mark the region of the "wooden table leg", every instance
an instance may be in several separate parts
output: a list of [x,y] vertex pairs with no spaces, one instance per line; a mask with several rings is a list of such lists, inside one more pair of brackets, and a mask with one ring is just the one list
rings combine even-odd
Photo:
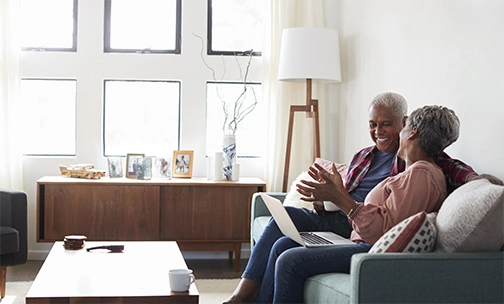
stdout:
[[240,267],[241,251],[241,242],[240,244],[239,242],[235,244],[235,269],[238,273],[240,271]]

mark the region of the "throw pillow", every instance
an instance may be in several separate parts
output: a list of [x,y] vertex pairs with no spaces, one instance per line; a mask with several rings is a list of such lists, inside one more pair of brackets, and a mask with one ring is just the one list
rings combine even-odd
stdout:
[[504,214],[504,186],[500,186],[492,184],[487,180],[478,180],[469,182],[458,188],[448,196],[440,208],[436,222],[438,233],[437,242],[435,251],[440,252],[464,252],[487,251],[498,251],[504,243],[504,226],[503,222]]
[[435,223],[436,213],[428,213],[422,211],[402,221],[385,233],[372,247],[368,253],[405,252],[419,253],[423,252],[431,252],[434,248],[436,240],[436,230]]

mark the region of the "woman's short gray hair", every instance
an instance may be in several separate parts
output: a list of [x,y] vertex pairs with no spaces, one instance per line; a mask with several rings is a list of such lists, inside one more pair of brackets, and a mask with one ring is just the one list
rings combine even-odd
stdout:
[[395,117],[401,119],[407,115],[408,106],[406,101],[404,97],[398,93],[390,92],[381,93],[374,97],[370,104],[369,109],[376,105],[381,105],[386,107],[390,109]]
[[412,129],[416,128],[420,147],[429,157],[438,157],[443,151],[447,147],[458,139],[459,135],[460,122],[454,111],[445,107],[439,106],[424,106],[424,107],[417,109],[411,113],[406,122],[406,128]]

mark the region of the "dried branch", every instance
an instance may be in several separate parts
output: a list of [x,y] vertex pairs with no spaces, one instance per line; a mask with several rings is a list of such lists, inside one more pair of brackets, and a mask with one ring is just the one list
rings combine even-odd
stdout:
[[[239,69],[240,79],[242,80],[243,90],[234,102],[233,109],[233,115],[231,116],[227,107],[227,104],[217,86],[216,89],[216,93],[221,102],[224,115],[223,130],[224,134],[228,130],[231,134],[235,134],[239,123],[249,114],[253,111],[258,103],[254,88],[250,87],[253,95],[254,101],[251,105],[249,105],[244,108],[246,99],[245,96],[249,87],[247,84],[247,79],[251,64],[253,49],[249,51],[249,57],[245,71],[245,75],[244,75],[240,64],[235,53],[235,60]],[[192,33],[192,35],[200,39],[201,43],[201,48],[200,57],[205,65],[212,73],[212,78],[215,84],[217,84],[216,72],[206,61],[203,55],[204,47],[204,41],[202,37],[196,34]],[[223,79],[226,72],[226,65],[223,57],[221,55],[223,66],[223,74],[221,80]]]

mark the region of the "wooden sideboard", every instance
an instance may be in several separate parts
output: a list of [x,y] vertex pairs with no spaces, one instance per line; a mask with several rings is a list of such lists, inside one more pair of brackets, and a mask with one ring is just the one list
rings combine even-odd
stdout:
[[257,178],[242,178],[238,181],[209,181],[205,178],[178,179],[164,180],[160,179],[146,180],[107,177],[95,180],[82,179],[63,176],[47,176],[37,180],[37,242],[47,242],[62,241],[66,235],[85,235],[91,241],[114,241],[118,240],[131,241],[177,241],[182,251],[228,251],[231,260],[234,251],[238,270],[242,243],[250,242],[250,222],[251,198],[253,193],[267,191],[265,182]]

